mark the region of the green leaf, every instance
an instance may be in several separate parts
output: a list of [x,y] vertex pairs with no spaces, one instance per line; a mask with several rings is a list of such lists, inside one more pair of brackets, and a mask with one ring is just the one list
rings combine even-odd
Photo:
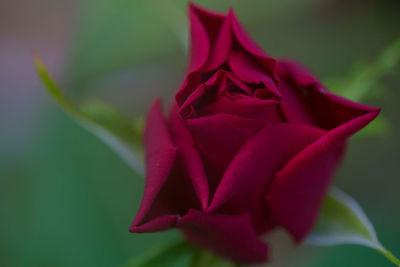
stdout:
[[205,250],[200,249],[196,249],[196,251],[193,257],[191,262],[190,267],[201,267],[205,266],[214,267],[238,267],[241,265],[226,260],[221,258],[214,254]]
[[179,242],[172,243],[159,248],[144,256],[134,259],[123,267],[150,267],[183,266],[181,267],[188,266],[189,261],[195,251],[192,245],[185,241],[177,241]]
[[314,230],[307,240],[306,243],[314,245],[325,246],[347,244],[355,244],[369,247],[376,250],[384,255],[392,262],[398,266],[400,266],[400,262],[391,252],[384,248],[378,239],[372,224],[356,201],[338,189],[334,187],[324,201],[319,220]]
[[399,39],[387,47],[376,59],[376,60],[368,64],[357,65],[351,75],[343,79],[335,79],[328,83],[329,87],[333,89],[337,93],[347,98],[357,101],[363,100],[371,95],[376,95],[382,86],[381,83],[382,78],[393,72],[395,68],[400,62],[400,39]]
[[123,267],[158,267],[171,266],[178,267],[176,266],[188,267],[186,266],[195,267],[201,267],[205,266],[210,267],[239,267],[240,265],[234,263],[221,258],[214,254],[206,250],[196,247],[187,241],[184,240],[172,243],[156,249],[144,256],[139,257],[132,260]]
[[78,122],[108,145],[136,172],[143,174],[143,165],[141,143],[141,119],[137,119],[132,122],[107,105],[97,100],[88,102],[80,107],[77,107],[66,98],[51,77],[39,57],[34,54],[34,63],[38,74],[49,93],[58,104],[70,115]]

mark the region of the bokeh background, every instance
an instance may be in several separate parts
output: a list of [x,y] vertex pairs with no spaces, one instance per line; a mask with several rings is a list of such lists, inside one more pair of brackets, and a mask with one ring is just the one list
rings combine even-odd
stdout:
[[[50,98],[37,78],[32,62],[32,51],[38,52],[69,98],[78,103],[89,98],[98,98],[115,106],[126,116],[133,117],[143,115],[154,97],[161,96],[167,104],[182,80],[187,59],[185,50],[187,35],[186,0],[0,0],[0,266],[8,267],[21,266],[118,266],[177,235],[174,231],[158,234],[133,235],[127,232],[141,199],[143,183],[113,151],[67,116]],[[338,79],[351,79],[359,69],[372,64],[384,49],[400,38],[400,0],[205,0],[196,2],[218,11],[226,11],[228,7],[234,7],[240,19],[257,42],[273,56],[294,58],[304,63],[319,77],[329,84]],[[352,138],[347,157],[334,183],[358,200],[374,224],[383,243],[396,254],[400,256],[400,68],[398,64],[371,86],[369,93],[360,101],[383,108],[382,115],[385,119],[376,130]],[[319,248],[304,246],[285,256],[285,261],[278,266],[363,266],[392,266],[384,257],[370,249],[354,246]]]

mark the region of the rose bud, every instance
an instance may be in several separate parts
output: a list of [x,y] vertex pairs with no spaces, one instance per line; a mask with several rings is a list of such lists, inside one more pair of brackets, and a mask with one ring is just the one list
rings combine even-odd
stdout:
[[268,261],[268,247],[261,238],[275,228],[282,227],[291,235],[296,243],[301,242],[311,230],[317,218],[321,204],[344,153],[347,139],[374,119],[379,114],[379,109],[352,102],[331,93],[303,67],[291,61],[279,61],[269,56],[252,41],[240,24],[232,10],[226,15],[211,12],[192,4],[189,9],[191,28],[191,46],[190,61],[186,77],[181,88],[177,93],[167,116],[163,115],[159,100],[155,101],[148,114],[144,136],[146,155],[146,181],[142,203],[130,229],[134,233],[156,232],[174,228],[180,229],[188,240],[231,260],[242,263],[255,263]]

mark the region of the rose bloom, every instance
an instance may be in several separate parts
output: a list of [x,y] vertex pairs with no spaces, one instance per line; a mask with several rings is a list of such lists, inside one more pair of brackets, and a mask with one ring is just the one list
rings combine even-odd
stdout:
[[379,114],[379,109],[352,102],[331,93],[305,69],[294,62],[277,60],[267,55],[248,36],[231,10],[225,15],[208,11],[192,4],[189,9],[191,28],[191,48],[190,61],[186,77],[181,88],[177,93],[167,116],[163,115],[159,100],[155,101],[148,113],[144,137],[146,152],[146,181],[142,203],[130,229],[134,233],[156,232],[178,227],[188,240],[236,262],[247,263],[264,262],[268,260],[268,246],[260,238],[279,226],[286,229],[297,243],[303,240],[313,227],[324,197],[330,185],[335,171],[344,153],[347,139],[374,119]]

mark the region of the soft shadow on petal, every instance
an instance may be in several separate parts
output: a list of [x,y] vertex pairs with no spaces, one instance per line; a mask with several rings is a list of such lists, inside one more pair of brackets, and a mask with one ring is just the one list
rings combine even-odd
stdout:
[[209,189],[207,179],[204,168],[203,163],[200,152],[197,150],[195,142],[191,133],[187,127],[184,124],[178,112],[178,108],[176,103],[174,103],[171,109],[169,119],[169,123],[174,143],[180,147],[180,151],[182,154],[183,165],[186,169],[200,202],[203,209],[206,209],[209,201]]
[[273,177],[274,173],[284,167],[290,159],[307,146],[323,135],[325,131],[315,127],[300,124],[278,123],[272,123],[267,125],[244,143],[233,159],[226,171],[217,189],[208,211],[215,211],[227,213],[241,213],[251,211],[258,234],[265,231],[269,224],[266,218],[266,210],[264,205],[258,205],[264,202],[264,195]]
[[177,217],[184,215],[191,208],[200,206],[199,202],[195,196],[193,187],[185,171],[182,167],[182,155],[179,149],[174,145],[167,127],[167,125],[162,113],[160,101],[156,100],[152,106],[148,115],[144,138],[146,150],[146,181],[141,205],[130,230],[133,232],[148,232],[164,230],[169,227],[173,227]]
[[296,242],[300,242],[309,232],[312,228],[315,222],[323,199],[330,185],[334,173],[343,155],[347,138],[364,127],[378,115],[377,111],[366,114],[351,120],[329,132],[307,147],[293,158],[282,170],[277,173],[273,180],[269,190],[265,196],[270,214],[272,220],[286,228],[292,235]]
[[222,256],[240,263],[259,263],[267,261],[268,253],[268,247],[258,237],[253,229],[249,214],[233,215],[229,215],[209,213],[202,212],[192,209],[183,217],[178,221],[177,225],[184,233],[189,240],[201,246],[209,249]]

